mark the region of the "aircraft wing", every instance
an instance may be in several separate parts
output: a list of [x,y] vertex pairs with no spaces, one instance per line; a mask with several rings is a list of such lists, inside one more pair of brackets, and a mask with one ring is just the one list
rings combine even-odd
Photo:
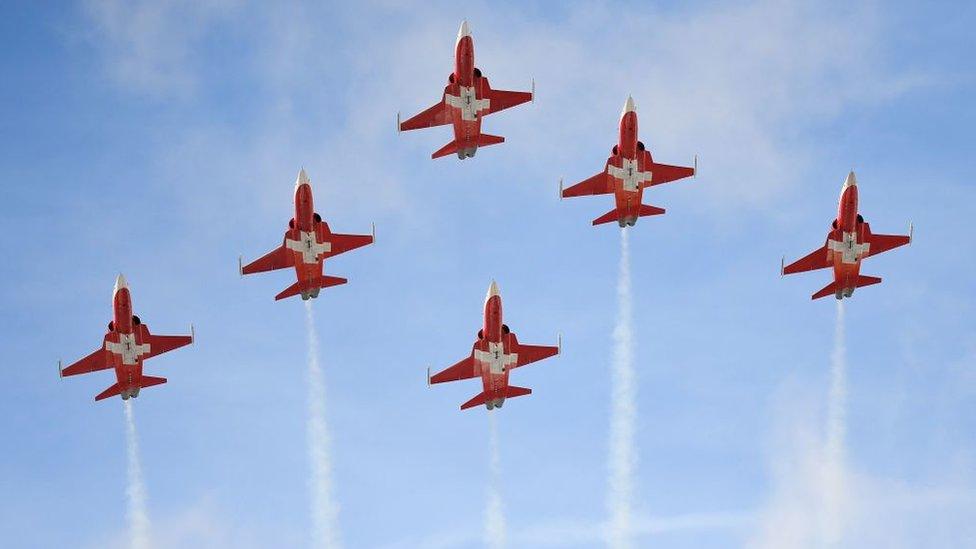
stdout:
[[590,195],[598,195],[612,193],[614,189],[611,178],[609,177],[605,168],[604,170],[583,181],[563,190],[562,197],[572,197]]
[[478,371],[477,364],[473,357],[474,353],[474,345],[471,354],[450,367],[432,376],[429,381],[431,383],[440,383],[473,378],[480,375],[480,371]]
[[513,352],[517,353],[518,359],[514,367],[520,367],[559,354],[559,347],[555,346],[525,345],[519,343],[514,333],[511,332],[510,341],[513,348]]
[[360,235],[332,233],[329,240],[332,249],[324,254],[325,257],[332,257],[352,250],[369,244],[373,243],[374,239],[373,235]]
[[791,274],[826,268],[831,266],[828,260],[828,250],[825,242],[824,246],[812,252],[806,256],[786,266],[783,270],[782,274]]
[[148,359],[190,344],[194,341],[192,336],[152,335],[145,324],[140,324],[142,344],[149,344],[149,353],[142,358]]
[[651,181],[644,183],[644,188],[670,182],[695,175],[695,169],[690,167],[686,167],[663,164],[653,163],[650,168],[652,174]]
[[484,78],[485,86],[488,90],[486,96],[489,101],[489,110],[488,114],[493,114],[506,109],[531,101],[533,97],[532,92],[508,91],[491,89],[487,78]]
[[400,123],[399,128],[401,131],[405,131],[433,127],[452,123],[450,112],[443,98],[440,102],[407,120]]
[[102,347],[92,352],[91,354],[61,370],[61,376],[69,376],[83,374],[110,368],[112,364],[110,360],[110,355],[103,343]]
[[868,257],[880,254],[890,250],[911,243],[911,236],[896,235],[876,234],[870,232],[870,228],[868,224],[864,223],[866,230],[866,239],[870,245],[868,255]]
[[251,274],[275,270],[294,266],[294,254],[283,245],[270,252],[258,259],[246,265],[242,269],[242,274]]

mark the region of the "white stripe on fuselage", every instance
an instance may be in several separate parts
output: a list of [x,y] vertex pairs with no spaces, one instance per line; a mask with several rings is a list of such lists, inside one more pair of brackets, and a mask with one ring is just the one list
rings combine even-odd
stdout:
[[622,159],[622,167],[617,167],[612,164],[607,165],[607,173],[614,178],[622,180],[624,190],[635,192],[640,188],[642,182],[650,182],[652,179],[652,172],[648,171],[642,172],[638,170],[637,164],[637,160]]
[[318,243],[314,231],[304,232],[300,232],[301,240],[296,240],[286,239],[285,246],[293,251],[301,253],[303,262],[307,264],[313,264],[317,262],[320,255],[331,251],[331,242]]
[[446,94],[445,101],[450,106],[460,109],[462,120],[471,121],[476,120],[479,111],[490,109],[490,100],[486,98],[484,99],[476,99],[475,87],[466,87],[460,86],[460,96]]
[[518,353],[505,354],[502,342],[494,343],[488,342],[488,351],[474,350],[474,359],[488,366],[490,372],[494,374],[501,374],[508,369],[515,366],[518,360]]
[[869,253],[870,243],[857,244],[856,232],[843,232],[843,241],[837,241],[828,239],[828,249],[841,254],[843,263],[851,264],[856,263],[859,259],[864,257]]
[[122,363],[128,365],[133,365],[137,363],[139,357],[150,353],[150,346],[148,343],[139,345],[135,343],[135,339],[134,334],[120,334],[118,343],[110,341],[105,341],[105,349],[113,354],[120,355],[122,359]]

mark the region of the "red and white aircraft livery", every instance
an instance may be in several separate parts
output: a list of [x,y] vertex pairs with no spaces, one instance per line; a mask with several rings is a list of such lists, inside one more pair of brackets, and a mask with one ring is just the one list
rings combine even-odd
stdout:
[[832,294],[839,300],[845,297],[851,297],[855,288],[871,285],[881,282],[881,278],[859,274],[862,259],[911,243],[912,226],[910,224],[909,236],[877,234],[872,233],[869,225],[858,212],[858,194],[855,174],[852,170],[846,179],[840,194],[837,218],[833,221],[824,246],[780,270],[784,275],[832,267],[834,271],[834,281],[813,295],[811,299],[817,299]]
[[332,233],[328,225],[314,209],[311,184],[303,168],[297,178],[295,190],[295,215],[289,222],[282,245],[264,256],[240,268],[242,275],[294,267],[298,281],[275,296],[277,300],[301,294],[303,300],[317,297],[322,288],[344,284],[348,281],[344,278],[323,275],[323,260],[374,242],[374,236]]
[[496,407],[501,408],[505,399],[531,394],[531,389],[509,385],[509,375],[512,369],[523,366],[559,354],[560,346],[548,346],[526,345],[519,343],[516,337],[502,321],[502,303],[497,284],[492,280],[485,299],[483,328],[479,331],[470,356],[431,377],[428,370],[428,383],[439,383],[481,377],[484,390],[461,406],[461,410],[484,404],[489,411]]
[[456,153],[459,159],[473,157],[479,147],[503,143],[505,138],[481,133],[481,118],[532,100],[534,93],[491,89],[488,80],[474,64],[474,50],[473,41],[467,22],[463,20],[457,36],[455,70],[450,76],[441,101],[417,115],[401,123],[398,116],[398,129],[404,131],[453,124],[455,139],[431,155],[433,159]]
[[104,336],[103,345],[86,357],[65,368],[58,367],[62,377],[87,373],[111,368],[115,369],[117,382],[95,397],[96,401],[118,395],[124,400],[137,397],[141,388],[167,383],[166,378],[143,375],[143,361],[153,357],[192,343],[193,339],[192,330],[190,336],[175,336],[153,335],[133,312],[130,292],[124,277],[120,274],[117,278],[113,292],[113,306],[114,318],[108,325],[108,333]]
[[641,203],[643,190],[648,187],[685,178],[696,174],[697,158],[693,168],[654,163],[651,153],[638,138],[638,121],[636,108],[632,97],[628,97],[621,114],[619,129],[619,143],[614,146],[603,171],[583,181],[564,190],[560,182],[560,197],[572,197],[588,195],[615,194],[616,208],[592,221],[593,226],[616,221],[622,227],[634,225],[638,217],[665,214],[665,209]]

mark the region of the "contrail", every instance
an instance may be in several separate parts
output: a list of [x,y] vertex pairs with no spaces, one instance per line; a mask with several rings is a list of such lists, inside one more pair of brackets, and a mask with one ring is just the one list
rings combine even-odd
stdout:
[[828,399],[823,492],[824,539],[829,544],[835,544],[841,540],[843,528],[844,505],[847,499],[845,473],[846,401],[847,397],[844,307],[842,300],[837,300],[834,345],[831,357],[830,385]]
[[636,458],[634,443],[636,416],[636,374],[634,368],[634,350],[628,230],[624,227],[621,231],[621,253],[617,291],[618,305],[618,318],[613,334],[614,345],[611,371],[612,393],[609,460],[609,483],[608,504],[610,516],[608,534],[608,544],[614,549],[626,549],[632,547],[632,512]]
[[341,547],[338,529],[338,505],[333,495],[332,470],[330,451],[330,438],[325,417],[325,387],[323,374],[318,360],[318,341],[311,301],[305,301],[308,344],[308,412],[307,435],[308,449],[311,466],[311,511],[313,526],[312,546],[317,548],[336,549]]
[[503,549],[506,545],[506,527],[501,495],[500,484],[501,474],[499,444],[495,412],[489,410],[490,448],[490,475],[487,506],[485,513],[485,544],[491,549]]
[[147,510],[146,501],[147,497],[142,475],[142,471],[139,456],[138,442],[133,410],[131,401],[123,400],[126,423],[127,455],[128,464],[127,475],[127,496],[128,502],[127,516],[129,523],[131,547],[135,549],[150,549],[149,531],[150,525]]

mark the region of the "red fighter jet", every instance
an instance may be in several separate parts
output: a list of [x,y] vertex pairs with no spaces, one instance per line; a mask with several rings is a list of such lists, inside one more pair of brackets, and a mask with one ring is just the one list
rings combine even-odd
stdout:
[[431,155],[434,159],[454,153],[461,159],[474,156],[479,146],[488,146],[504,142],[504,137],[481,133],[481,118],[532,100],[534,93],[534,82],[532,92],[505,91],[492,89],[480,69],[475,67],[473,42],[467,22],[463,20],[457,36],[455,70],[450,76],[441,101],[423,112],[401,123],[398,116],[398,129],[404,131],[453,124],[455,139]]
[[428,384],[446,382],[481,377],[484,391],[460,406],[462,410],[484,404],[489,411],[496,407],[501,408],[505,399],[531,394],[531,389],[508,385],[510,370],[559,354],[561,345],[551,346],[526,345],[519,343],[516,337],[502,321],[502,303],[497,284],[492,280],[485,299],[483,328],[478,332],[471,354],[454,365],[431,377],[428,369]]
[[193,342],[192,327],[190,336],[167,336],[150,334],[147,326],[141,322],[138,316],[133,315],[131,296],[124,277],[120,274],[116,281],[113,293],[113,306],[114,318],[108,325],[108,332],[104,337],[103,345],[86,357],[63,369],[59,362],[59,372],[62,377],[87,373],[112,368],[116,370],[117,382],[95,397],[96,402],[120,394],[123,400],[138,397],[141,388],[167,383],[166,378],[143,375],[143,361],[150,358],[189,344]]
[[685,167],[654,163],[651,153],[638,138],[638,122],[636,108],[632,97],[628,97],[621,114],[618,144],[614,146],[603,171],[583,181],[564,190],[560,181],[560,195],[565,198],[588,195],[615,194],[616,208],[592,221],[593,226],[616,221],[622,227],[635,225],[637,217],[664,214],[665,209],[641,203],[643,190],[648,187],[685,178],[697,174],[697,156],[695,160],[695,167]]
[[832,294],[839,300],[845,297],[851,297],[856,288],[880,283],[882,278],[859,274],[862,259],[911,243],[913,227],[910,223],[909,236],[877,234],[872,233],[869,225],[858,212],[858,193],[855,175],[853,171],[846,178],[840,194],[837,218],[833,221],[824,246],[788,266],[781,267],[781,274],[790,274],[832,267],[834,271],[834,281],[813,295],[811,299],[817,299]]
[[295,190],[295,215],[289,222],[282,245],[264,256],[240,268],[241,275],[294,267],[299,280],[275,296],[277,300],[301,294],[303,300],[318,297],[321,288],[345,284],[348,279],[323,275],[323,260],[374,242],[374,235],[357,235],[333,233],[326,222],[314,211],[311,184],[303,168],[297,178]]

